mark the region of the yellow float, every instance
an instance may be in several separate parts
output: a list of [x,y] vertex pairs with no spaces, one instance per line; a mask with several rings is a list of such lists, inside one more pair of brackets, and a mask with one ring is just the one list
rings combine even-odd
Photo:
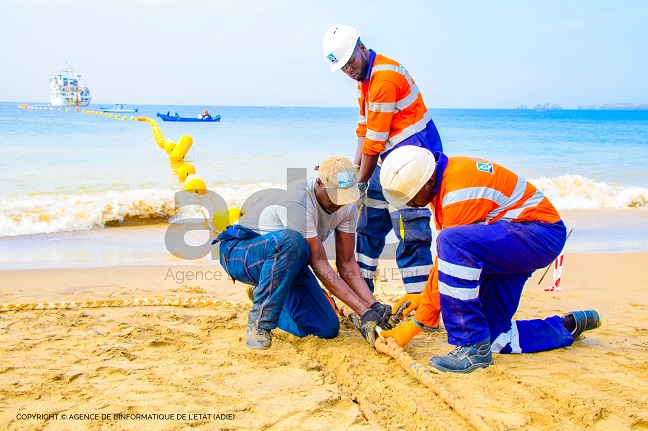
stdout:
[[232,224],[242,216],[240,208],[230,208],[226,211],[216,212],[212,218],[212,224],[215,230],[220,232],[224,231],[226,227]]
[[188,151],[191,147],[193,142],[191,137],[186,135],[182,135],[177,144],[173,150],[170,155],[170,159],[172,164],[181,164]]
[[185,186],[185,190],[192,193],[205,194],[206,192],[206,186],[203,180],[197,174],[191,174],[187,176],[184,182]]
[[193,165],[187,164],[183,164],[178,167],[177,172],[178,177],[180,181],[180,182],[184,182],[188,176],[188,175],[193,174],[195,174],[195,168]]

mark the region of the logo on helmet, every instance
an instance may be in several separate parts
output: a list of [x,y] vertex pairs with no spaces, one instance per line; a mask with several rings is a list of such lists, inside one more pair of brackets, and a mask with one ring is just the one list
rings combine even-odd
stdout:
[[335,64],[339,61],[338,60],[333,53],[332,53],[327,56],[331,63]]

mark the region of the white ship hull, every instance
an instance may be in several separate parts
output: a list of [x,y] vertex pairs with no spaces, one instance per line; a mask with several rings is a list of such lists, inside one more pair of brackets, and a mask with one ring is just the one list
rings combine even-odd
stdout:
[[89,88],[84,84],[81,75],[77,74],[68,66],[66,62],[65,68],[56,74],[50,76],[50,101],[52,106],[87,106],[90,102],[92,98]]
[[52,106],[87,106],[90,102],[93,96],[89,95],[85,96],[80,93],[60,93],[56,94],[50,94],[50,101]]

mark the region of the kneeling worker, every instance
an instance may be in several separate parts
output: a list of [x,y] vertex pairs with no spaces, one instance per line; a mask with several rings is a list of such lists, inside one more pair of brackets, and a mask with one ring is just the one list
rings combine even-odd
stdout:
[[[243,215],[236,224],[230,226],[215,239],[220,245],[220,262],[232,279],[251,285],[252,307],[248,315],[246,345],[251,349],[268,349],[271,345],[271,331],[277,327],[299,337],[314,335],[323,338],[334,338],[339,332],[339,322],[333,302],[319,285],[315,275],[330,292],[361,316],[360,331],[367,342],[373,346],[376,325],[390,326],[391,307],[376,300],[362,276],[354,254],[359,192],[354,168],[348,159],[341,157],[330,157],[321,164],[318,177],[310,178],[293,190],[272,192],[258,202]],[[336,263],[338,274],[330,265],[323,244],[330,232],[335,234]]]
[[431,206],[439,233],[436,244],[438,265],[434,266],[414,318],[382,334],[386,337],[393,336],[402,347],[424,329],[436,329],[441,311],[449,343],[456,346],[448,355],[432,357],[428,365],[436,371],[466,373],[493,364],[492,353],[526,353],[544,351],[571,345],[582,332],[601,326],[601,318],[596,310],[574,311],[564,315],[532,320],[512,320],[519,304],[524,284],[534,271],[551,264],[563,249],[566,239],[566,229],[557,211],[542,192],[522,178],[501,166],[481,159],[466,157],[448,157],[440,152],[433,153],[421,147],[408,146],[395,149],[383,164],[380,178],[386,199],[393,205],[415,207]]

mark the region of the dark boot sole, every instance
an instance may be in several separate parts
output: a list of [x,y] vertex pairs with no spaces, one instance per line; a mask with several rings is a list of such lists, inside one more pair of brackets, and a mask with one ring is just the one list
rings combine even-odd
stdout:
[[438,373],[443,373],[447,372],[463,374],[467,374],[481,368],[486,368],[489,366],[494,364],[494,361],[491,361],[487,363],[482,363],[474,364],[467,368],[463,370],[458,370],[450,369],[434,364],[428,363],[428,370]]

